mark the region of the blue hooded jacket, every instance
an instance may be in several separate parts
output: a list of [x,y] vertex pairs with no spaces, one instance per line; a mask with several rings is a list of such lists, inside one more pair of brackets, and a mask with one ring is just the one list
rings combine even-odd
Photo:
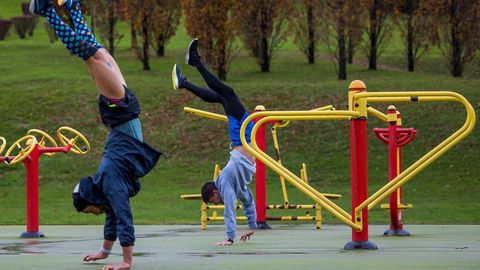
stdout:
[[140,178],[146,175],[155,165],[162,154],[151,147],[147,144],[119,131],[112,129],[109,134],[106,142],[102,160],[97,173],[93,176],[82,178],[79,187],[79,193],[81,198],[97,205],[106,205],[111,209],[106,214],[106,218],[104,228],[104,239],[114,241],[119,238],[121,247],[131,246],[134,245],[135,239],[133,222],[129,197],[134,197],[140,190]]

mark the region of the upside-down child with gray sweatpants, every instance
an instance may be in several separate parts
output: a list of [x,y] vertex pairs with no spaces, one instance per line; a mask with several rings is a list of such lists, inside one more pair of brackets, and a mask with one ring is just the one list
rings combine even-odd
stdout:
[[[172,74],[173,86],[175,90],[183,88],[188,90],[196,95],[206,102],[211,103],[220,103],[223,107],[227,116],[228,120],[229,133],[233,150],[230,153],[230,159],[227,164],[215,180],[205,183],[202,188],[202,198],[205,203],[224,204],[224,219],[226,230],[226,239],[215,244],[220,245],[233,245],[236,235],[236,203],[237,199],[241,201],[243,211],[247,219],[248,230],[240,237],[241,241],[249,240],[257,226],[256,221],[256,212],[254,198],[248,186],[250,184],[255,173],[255,159],[242,145],[240,138],[240,128],[244,121],[249,115],[232,88],[223,83],[217,78],[205,67],[197,50],[198,40],[195,39],[190,42],[187,52],[186,59],[186,63],[195,67],[203,77],[210,89],[201,88],[189,82],[181,72],[179,66],[176,64],[173,69]],[[250,135],[253,127],[253,123],[249,122],[245,131],[247,143],[250,143]]]

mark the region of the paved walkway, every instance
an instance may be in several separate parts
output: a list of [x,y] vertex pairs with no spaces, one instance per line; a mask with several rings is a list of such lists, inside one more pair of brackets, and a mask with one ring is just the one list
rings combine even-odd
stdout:
[[[408,237],[383,237],[382,233],[388,227],[384,225],[369,226],[370,240],[378,244],[378,250],[369,251],[361,250],[347,251],[342,248],[351,238],[351,231],[346,225],[324,225],[323,230],[315,230],[312,225],[279,225],[273,224],[274,230],[258,231],[250,242],[236,244],[229,247],[221,247],[213,245],[215,241],[224,239],[224,226],[209,226],[207,231],[201,231],[199,226],[136,226],[137,240],[134,252],[134,269],[240,269],[244,270],[259,269],[333,269],[337,270],[344,269],[402,269],[480,269],[480,225],[437,225],[406,225],[405,227],[412,235]],[[121,260],[121,248],[116,245],[111,256],[103,262],[91,263],[87,264],[82,262],[83,255],[99,249],[102,242],[102,226],[41,226],[41,230],[48,237],[41,239],[22,239],[18,237],[24,230],[25,226],[0,226],[0,270],[23,269],[80,269],[84,270],[101,269],[104,263],[113,263]]]

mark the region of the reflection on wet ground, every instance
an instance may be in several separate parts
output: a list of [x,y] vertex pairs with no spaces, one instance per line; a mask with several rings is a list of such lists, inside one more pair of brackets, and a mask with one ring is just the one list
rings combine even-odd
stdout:
[[249,252],[245,252],[239,251],[241,252],[216,252],[194,253],[182,253],[189,256],[210,257],[212,257],[220,255],[254,255],[261,255],[259,256],[272,255],[274,256],[279,255],[299,255],[314,254],[312,253],[307,252],[289,251],[265,251]]
[[[0,255],[10,255],[33,254],[46,254],[46,251],[49,246],[60,243],[66,243],[101,240],[97,238],[93,238],[89,238],[77,239],[53,240],[49,240],[48,238],[42,238],[42,240],[32,240],[24,242],[19,242],[14,240],[2,243],[0,243]],[[198,232],[198,228],[178,228],[180,229],[163,230],[165,231],[151,233],[137,234],[135,238],[149,238],[147,239],[162,237],[170,237],[182,234],[183,233],[191,233]],[[142,257],[146,257],[155,255],[155,253],[134,253],[133,256]]]

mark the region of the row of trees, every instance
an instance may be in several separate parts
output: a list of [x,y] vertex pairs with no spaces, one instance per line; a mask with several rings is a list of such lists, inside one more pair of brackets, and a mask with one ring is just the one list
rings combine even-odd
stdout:
[[294,36],[294,41],[305,55],[309,63],[315,63],[317,51],[321,44],[325,45],[331,58],[336,62],[338,79],[347,79],[347,64],[352,63],[356,53],[361,52],[368,61],[368,68],[377,69],[377,61],[387,45],[395,30],[400,32],[405,46],[404,54],[409,71],[414,71],[416,62],[433,46],[438,46],[448,61],[452,76],[462,76],[466,65],[473,60],[480,47],[480,1],[462,0],[221,0],[86,0],[81,3],[95,19],[96,32],[103,40],[108,42],[110,52],[114,54],[115,43],[123,36],[114,30],[118,20],[126,21],[130,25],[132,48],[142,62],[144,70],[149,70],[149,51],[153,46],[161,57],[164,53],[164,48],[177,29],[182,12],[188,34],[201,39],[200,48],[205,59],[216,71],[220,79],[226,79],[230,62],[242,46],[255,57],[262,72],[268,72],[275,52],[290,36]]

